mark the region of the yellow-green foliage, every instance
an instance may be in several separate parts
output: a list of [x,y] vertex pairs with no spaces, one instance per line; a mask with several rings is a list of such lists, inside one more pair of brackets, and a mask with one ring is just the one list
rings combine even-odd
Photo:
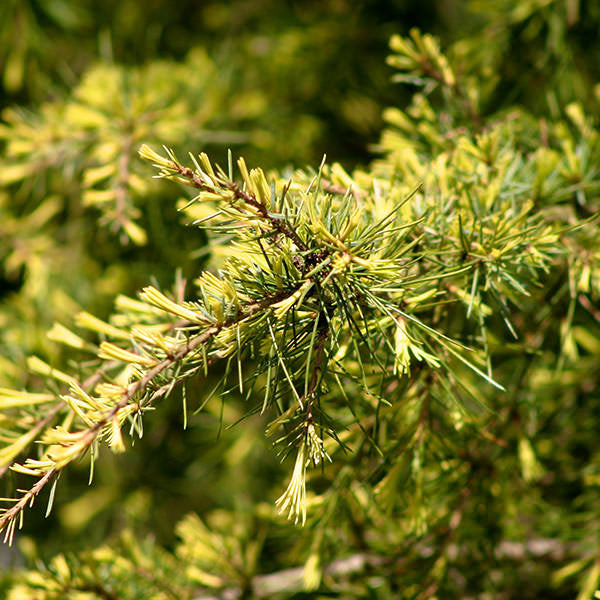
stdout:
[[[514,105],[499,98],[512,80],[490,76],[490,69],[507,63],[496,51],[481,49],[485,35],[529,41],[522,29],[552,27],[548,39],[567,48],[566,31],[578,23],[578,2],[493,3],[506,19],[450,46],[418,30],[392,37],[390,63],[399,81],[420,86],[407,107],[388,108],[375,159],[365,168],[348,169],[324,158],[319,167],[277,171],[255,167],[231,152],[221,161],[193,147],[203,139],[193,119],[205,124],[231,98],[209,82],[215,68],[203,54],[192,53],[184,64],[156,64],[141,70],[102,66],[87,74],[67,104],[48,104],[35,119],[8,112],[5,183],[23,198],[36,177],[49,188],[70,176],[81,204],[94,204],[104,220],[139,244],[153,242],[137,230],[149,197],[177,189],[165,209],[208,239],[207,261],[186,282],[177,274],[171,287],[148,278],[136,296],[118,294],[111,315],[103,320],[85,309],[51,328],[49,337],[69,349],[71,362],[30,357],[31,390],[0,389],[0,472],[13,474],[20,482],[0,513],[0,527],[11,542],[47,490],[66,527],[86,526],[102,507],[122,502],[105,482],[79,499],[69,497],[61,510],[59,476],[85,464],[92,483],[96,465],[135,456],[149,422],[166,421],[170,404],[182,404],[183,440],[200,430],[205,442],[173,496],[195,488],[202,507],[178,520],[171,552],[130,527],[94,550],[66,552],[7,581],[8,600],[108,598],[292,597],[296,592],[343,598],[590,597],[599,586],[597,421],[600,345],[600,134],[593,96],[575,93],[587,80],[575,73],[566,90],[548,92],[549,113],[540,113],[537,97]],[[31,245],[65,198],[57,190],[35,209],[13,218],[9,229],[16,237],[21,220]],[[129,522],[140,519],[149,503],[142,494],[123,503]],[[216,100],[196,105],[189,100],[200,81]],[[29,538],[22,538],[22,550],[32,562],[37,557]],[[224,434],[229,446],[205,443],[232,425]],[[195,80],[189,78],[190,61],[203,66]],[[27,264],[14,249],[7,264]],[[271,463],[268,445],[284,465]],[[559,57],[554,47],[543,56]]]
[[160,187],[150,185],[142,166],[134,157],[140,143],[153,140],[172,145],[180,145],[184,142],[205,145],[215,141],[232,143],[250,140],[251,132],[226,133],[214,128],[214,124],[222,115],[234,110],[225,81],[218,85],[219,71],[202,51],[193,51],[185,63],[155,62],[143,69],[101,65],[88,71],[68,102],[53,102],[42,106],[38,115],[15,109],[6,109],[4,115],[5,124],[0,132],[6,146],[0,183],[4,186],[18,182],[43,186],[45,195],[70,192],[78,195],[83,206],[92,206],[101,211],[100,224],[108,224],[112,230],[139,245],[147,244],[147,234],[136,222],[141,212],[136,205],[151,194],[160,193]]

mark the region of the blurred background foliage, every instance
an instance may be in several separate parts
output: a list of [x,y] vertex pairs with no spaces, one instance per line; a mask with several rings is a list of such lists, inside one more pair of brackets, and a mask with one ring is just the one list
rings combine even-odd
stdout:
[[[140,143],[166,144],[179,153],[206,151],[223,164],[227,148],[268,170],[319,164],[324,153],[350,170],[367,164],[382,151],[393,157],[399,108],[427,121],[427,108],[412,100],[412,90],[390,82],[394,72],[386,63],[390,35],[416,27],[439,36],[465,84],[465,102],[479,105],[480,114],[506,114],[517,104],[537,115],[536,134],[563,116],[563,107],[577,99],[586,115],[600,116],[600,3],[582,0],[420,0],[322,0],[318,1],[236,0],[221,2],[138,0],[3,0],[0,4],[0,142],[0,386],[36,388],[37,378],[26,373],[25,358],[33,352],[59,368],[78,358],[54,344],[47,334],[55,322],[69,324],[80,309],[106,318],[118,293],[132,296],[149,281],[170,287],[178,275],[191,280],[205,264],[205,238],[198,230],[185,227],[172,210],[179,199],[177,188],[152,178],[152,170],[135,157]],[[62,475],[53,512],[47,520],[40,509],[28,513],[20,550],[31,560],[52,557],[58,550],[91,548],[129,527],[151,544],[175,547],[174,523],[193,510],[225,532],[236,525],[244,542],[265,535],[260,521],[230,523],[223,508],[237,515],[249,514],[285,472],[263,435],[265,422],[253,417],[240,426],[221,430],[220,423],[234,423],[245,416],[245,406],[233,398],[225,404],[209,403],[184,432],[178,393],[161,407],[160,418],[146,420],[147,433],[133,451],[116,457],[107,452],[99,462],[94,486],[87,488],[87,465]],[[289,546],[290,528],[286,523],[269,536],[265,572],[287,564],[279,555],[302,562],[305,552]],[[540,492],[567,499],[577,497],[584,517],[596,492],[581,491],[582,479],[573,475],[559,491],[552,480]],[[585,467],[599,429],[592,421],[568,443],[574,466]],[[570,372],[573,380],[561,382],[575,408],[583,400],[575,386],[596,384]],[[569,434],[570,422],[552,422],[553,406],[539,408],[551,432]],[[534,479],[540,474],[526,442],[518,448]],[[539,449],[549,466],[554,459],[551,434],[544,436]],[[488,510],[503,514],[496,490],[474,490],[489,497]],[[513,513],[545,510],[542,497],[537,506],[522,508],[514,497]],[[584,318],[571,323],[583,342],[589,322]],[[425,129],[411,138],[432,145]],[[8,474],[2,482],[3,494],[15,484]],[[589,355],[599,356],[594,339],[588,339]],[[510,480],[511,472],[497,472],[495,481]],[[201,394],[187,389],[190,406]],[[585,477],[597,482],[600,475],[591,468]],[[557,295],[570,282],[554,281]],[[593,368],[594,358],[584,360],[584,373]],[[588,217],[591,209],[579,205],[580,217]],[[549,384],[539,380],[536,388],[541,395]],[[436,112],[431,127],[443,129]],[[24,560],[13,551],[8,560]],[[482,463],[482,474],[493,468]]]

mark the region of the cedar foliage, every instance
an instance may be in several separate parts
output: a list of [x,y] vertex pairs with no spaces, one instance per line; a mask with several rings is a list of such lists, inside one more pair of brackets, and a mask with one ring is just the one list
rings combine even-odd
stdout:
[[[441,37],[415,29],[391,36],[387,61],[392,77],[413,95],[382,112],[384,125],[367,166],[342,166],[333,155],[304,168],[281,166],[315,158],[328,130],[326,103],[310,95],[337,78],[318,44],[361,39],[361,20],[375,19],[376,9],[360,2],[342,35],[343,1],[329,3],[284,15],[264,1],[261,33],[254,38],[239,25],[258,16],[242,2],[208,4],[202,13],[212,53],[195,47],[160,61],[158,42],[139,65],[109,62],[106,43],[127,62],[126,37],[97,26],[105,60],[92,65],[82,51],[83,73],[72,87],[42,99],[34,73],[47,59],[48,32],[60,24],[65,57],[74,56],[69,37],[90,27],[91,3],[72,13],[64,2],[3,4],[33,29],[19,48],[4,41],[5,93],[29,95],[31,108],[6,108],[0,133],[4,146],[0,172],[0,256],[4,286],[1,309],[0,467],[4,489],[0,526],[7,542],[15,542],[27,564],[6,572],[2,585],[8,599],[178,598],[591,598],[600,584],[597,423],[600,340],[600,132],[599,15],[595,6],[573,1],[476,3],[433,21]],[[356,114],[372,115],[382,103],[376,83],[330,98],[331,121],[366,134]],[[271,110],[281,73],[295,69],[310,102],[299,113],[291,94]],[[258,48],[254,64],[223,44],[217,32],[227,24],[240,48]],[[56,540],[44,539],[44,512]],[[153,6],[168,24],[166,3]],[[340,73],[361,72],[344,64]]]

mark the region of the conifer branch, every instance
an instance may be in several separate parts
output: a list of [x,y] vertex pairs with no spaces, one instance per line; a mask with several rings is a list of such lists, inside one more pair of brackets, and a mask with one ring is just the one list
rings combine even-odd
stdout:
[[[55,475],[69,464],[83,455],[96,440],[106,427],[110,425],[122,410],[132,403],[135,396],[144,393],[153,380],[172,366],[182,361],[198,348],[217,336],[225,328],[233,326],[280,301],[280,295],[249,305],[237,315],[231,317],[180,344],[171,354],[153,366],[139,379],[127,386],[116,403],[96,419],[93,425],[87,429],[68,434],[64,442],[57,441],[63,446],[70,447],[76,451],[67,454],[66,460],[59,461],[51,459],[42,462],[36,461],[28,461],[35,468],[28,468],[28,463],[25,463],[25,472],[43,474],[37,482],[9,509],[2,509],[0,516],[0,531],[6,530],[5,541],[12,541],[16,520],[22,513],[28,503],[32,504],[34,500]],[[62,401],[49,415],[37,424],[34,429],[36,433],[42,430],[65,405]],[[12,465],[13,470],[21,470],[18,465]],[[137,411],[142,407],[137,403]],[[219,358],[214,356],[211,362]]]
[[[290,239],[301,252],[309,250],[305,243],[285,220],[273,217],[270,213],[263,199],[258,199],[256,194],[249,191],[241,189],[237,183],[232,181],[220,171],[207,173],[196,172],[178,162],[173,153],[169,153],[169,159],[165,159],[156,153],[149,147],[144,145],[140,148],[139,153],[142,158],[154,162],[154,164],[162,169],[161,175],[168,178],[173,178],[172,173],[178,176],[175,180],[185,183],[201,191],[212,193],[217,193],[221,190],[230,190],[232,201],[241,201],[258,212],[263,221],[268,224],[272,231],[279,233]],[[241,161],[240,165],[245,170],[245,164]]]
[[[596,421],[600,344],[600,250],[596,222],[600,209],[600,86],[594,79],[598,53],[589,39],[600,23],[589,2],[545,2],[504,0],[462,4],[450,32],[431,21],[440,38],[415,29],[390,39],[393,80],[411,84],[412,99],[383,111],[384,128],[371,165],[349,171],[335,162],[269,173],[228,156],[225,170],[201,153],[179,161],[174,152],[220,143],[261,144],[240,154],[262,152],[269,164],[298,164],[321,150],[310,145],[325,112],[298,95],[333,85],[331,64],[307,49],[324,35],[363,35],[368,9],[340,29],[338,2],[325,2],[315,25],[299,30],[285,10],[252,20],[243,63],[215,64],[204,51],[192,48],[184,61],[150,61],[141,69],[98,62],[70,92],[2,112],[0,127],[0,378],[3,386],[22,381],[15,357],[46,350],[38,333],[52,326],[47,338],[66,347],[48,364],[33,355],[28,361],[33,390],[0,389],[0,476],[29,481],[1,501],[0,528],[10,543],[33,502],[48,495],[47,515],[71,465],[89,457],[90,485],[96,472],[100,485],[65,505],[58,521],[75,536],[99,533],[93,517],[116,503],[125,506],[125,523],[143,516],[164,522],[159,468],[172,465],[170,451],[189,461],[184,477],[202,477],[202,500],[177,476],[176,494],[199,511],[179,521],[174,553],[128,527],[97,549],[60,553],[43,565],[28,539],[22,546],[31,566],[4,574],[0,586],[11,600],[52,600],[73,596],[126,600],[157,596],[186,600],[226,600],[283,596],[382,597],[520,597],[524,581],[530,597],[600,597],[598,491],[600,476]],[[143,436],[149,411],[171,399],[180,383],[183,423],[188,430],[188,399],[228,431],[219,447],[207,440],[204,429],[189,427],[189,442],[202,448],[192,456],[167,443],[157,460],[127,474],[144,486],[132,497],[99,459],[105,447],[119,454]],[[40,15],[56,30],[93,19],[93,9],[48,8],[36,0],[0,3],[0,13],[20,15],[20,41],[3,59],[1,34],[13,21],[0,18],[0,54],[6,91],[17,91],[48,46]],[[331,117],[365,133],[375,119],[379,71],[346,56],[336,63],[336,70],[361,67],[364,86],[326,98]],[[107,321],[94,316],[110,290],[130,295],[140,272],[158,283],[170,280],[181,259],[172,291],[149,284],[136,299],[120,294]],[[142,220],[152,224],[150,240],[135,220],[169,194],[189,226],[185,235],[153,209]],[[247,18],[233,5],[203,15],[218,38],[219,24]],[[282,124],[286,87],[304,112],[293,131]],[[156,167],[156,186],[130,152],[138,139],[165,149],[159,153],[144,144],[138,154]],[[151,252],[121,251],[111,235],[88,235],[100,225]],[[287,70],[306,86],[268,86],[268,78]],[[152,430],[151,444],[167,441],[172,420]],[[271,445],[289,470],[271,468]],[[55,542],[40,540],[39,557],[55,551]],[[297,66],[292,57],[312,57],[314,64]],[[145,49],[117,38],[115,48]],[[186,187],[187,201],[166,180]],[[269,104],[271,89],[277,89],[277,109]],[[342,154],[351,164],[353,148]]]
[[31,507],[39,494],[51,480],[58,470],[57,467],[52,467],[46,471],[34,485],[30,489],[25,491],[20,499],[9,509],[4,509],[0,517],[0,532],[5,531],[4,542],[8,542],[11,546],[14,536],[17,520],[27,506],[27,503]]

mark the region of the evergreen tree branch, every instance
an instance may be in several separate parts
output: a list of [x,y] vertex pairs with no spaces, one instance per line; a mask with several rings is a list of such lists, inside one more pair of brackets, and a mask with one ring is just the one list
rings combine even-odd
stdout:
[[8,542],[10,546],[13,540],[18,517],[20,517],[28,503],[31,507],[39,494],[52,479],[52,478],[58,471],[58,467],[54,466],[45,472],[35,484],[28,490],[24,491],[20,499],[9,509],[2,509],[2,513],[0,516],[0,532],[5,530],[4,543]]
[[[201,191],[216,194],[225,190],[231,192],[230,202],[240,201],[248,207],[252,208],[269,227],[272,231],[283,235],[291,240],[300,251],[307,251],[308,247],[293,228],[284,219],[276,218],[270,214],[264,198],[258,198],[256,193],[241,189],[237,183],[233,181],[220,170],[215,173],[211,167],[210,172],[196,171],[179,163],[172,152],[169,152],[169,159],[165,159],[144,144],[139,151],[140,155],[143,159],[151,161],[161,169],[161,176],[181,182]],[[244,163],[241,159],[238,163],[249,184],[250,180]],[[205,156],[201,154],[201,159]]]
[[[173,352],[146,371],[142,377],[127,386],[114,406],[96,418],[94,424],[87,429],[60,435],[53,441],[64,448],[63,456],[51,457],[41,461],[30,459],[22,465],[12,465],[11,469],[31,474],[42,475],[38,481],[9,509],[3,509],[0,518],[0,531],[6,530],[5,540],[12,541],[16,519],[21,516],[27,504],[31,504],[52,478],[56,474],[73,461],[84,455],[106,428],[110,426],[126,407],[131,406],[135,397],[144,393],[152,382],[160,375],[174,365],[181,362],[198,348],[217,336],[224,329],[238,324],[280,301],[281,294],[247,306],[239,314],[228,318],[180,344]],[[53,413],[36,426],[36,432],[46,426],[63,406],[62,401]],[[133,408],[138,411],[141,407],[139,402],[134,404]],[[211,362],[217,361],[217,357],[211,358]],[[184,378],[180,375],[179,382]]]

